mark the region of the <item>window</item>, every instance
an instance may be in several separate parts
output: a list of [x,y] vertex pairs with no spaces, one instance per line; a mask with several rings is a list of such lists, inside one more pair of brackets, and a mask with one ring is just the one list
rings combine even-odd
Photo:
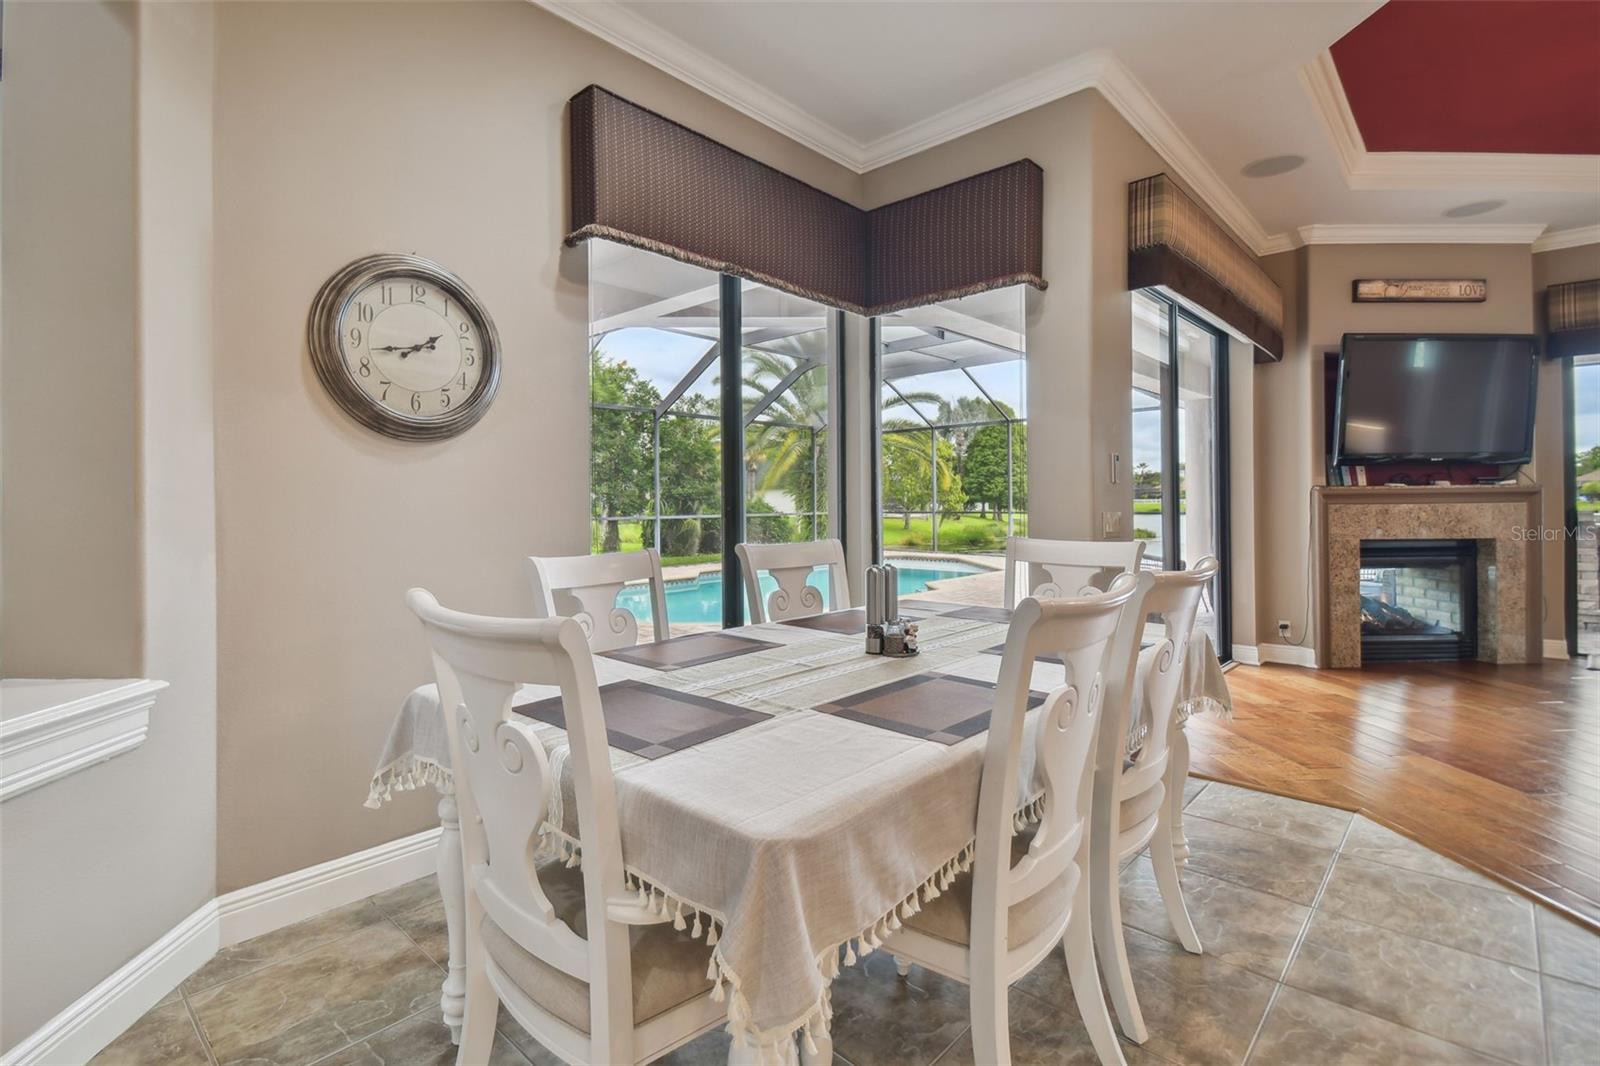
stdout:
[[[659,550],[667,582],[667,609],[675,633],[731,625],[728,592],[739,594],[737,582],[725,582],[732,547],[740,538],[766,542],[828,537],[833,463],[829,426],[838,338],[838,314],[820,304],[605,240],[588,241],[590,282],[591,453],[592,551],[601,552]],[[742,430],[742,515],[732,505],[723,457],[724,426],[731,415]],[[649,599],[642,589],[624,589],[618,598],[644,622],[650,615]],[[722,377],[729,365],[739,380],[739,412],[724,411]],[[723,335],[727,310],[733,310],[739,344],[733,360],[724,358]]]
[[882,316],[876,323],[875,359],[879,392],[877,530],[881,556],[901,569],[901,595],[923,593],[966,602],[999,604],[1004,591],[1000,567],[1008,535],[1027,535],[1027,448],[1024,289],[1017,286]]
[[1226,336],[1157,293],[1149,290],[1133,293],[1132,378],[1132,446],[1135,536],[1146,541],[1146,565],[1179,570],[1210,554],[1223,564],[1217,579],[1203,597],[1198,625],[1209,631],[1222,659],[1229,658],[1227,604],[1226,409],[1218,399],[1226,394]]

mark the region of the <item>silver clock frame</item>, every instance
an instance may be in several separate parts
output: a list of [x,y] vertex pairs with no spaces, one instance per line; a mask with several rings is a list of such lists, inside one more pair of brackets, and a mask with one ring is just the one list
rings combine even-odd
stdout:
[[[462,279],[432,260],[411,254],[385,253],[358,258],[334,274],[319,290],[308,317],[307,337],[312,363],[325,389],[342,409],[363,426],[389,437],[407,441],[435,441],[459,435],[483,417],[498,391],[500,373],[500,346],[494,323],[478,298]],[[340,347],[341,318],[356,294],[375,281],[397,279],[429,284],[448,293],[476,326],[483,367],[479,382],[470,395],[443,417],[417,418],[395,412],[371,397],[351,376]]]

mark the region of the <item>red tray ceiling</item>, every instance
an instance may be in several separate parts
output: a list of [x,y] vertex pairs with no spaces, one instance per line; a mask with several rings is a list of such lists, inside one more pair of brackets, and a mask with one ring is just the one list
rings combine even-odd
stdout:
[[1332,46],[1332,56],[1367,150],[1565,154],[1600,154],[1600,3],[1593,0],[1392,0]]

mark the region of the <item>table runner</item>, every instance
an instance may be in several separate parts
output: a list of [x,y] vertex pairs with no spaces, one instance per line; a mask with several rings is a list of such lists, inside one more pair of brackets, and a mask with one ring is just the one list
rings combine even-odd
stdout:
[[[730,1025],[772,1055],[785,1039],[828,1018],[828,985],[840,966],[866,954],[970,865],[984,734],[946,746],[809,709],[899,679],[932,671],[995,682],[1001,660],[981,652],[1005,631],[999,623],[945,616],[922,622],[922,654],[909,660],[867,656],[853,637],[772,623],[743,630],[779,646],[720,662],[665,672],[604,658],[595,660],[601,684],[632,678],[772,715],[771,719],[652,761],[612,748],[627,883],[643,902],[714,946],[710,973],[728,1004]],[[447,740],[433,685],[413,691],[395,722],[366,801],[376,807],[397,789],[450,786]],[[536,722],[562,787],[554,800],[544,843],[549,853],[580,863],[564,732]],[[1019,825],[1032,816],[1033,746],[1026,735],[1017,807]],[[1062,682],[1061,667],[1040,663],[1032,687],[1045,690]],[[517,704],[548,696],[555,690],[525,685]]]

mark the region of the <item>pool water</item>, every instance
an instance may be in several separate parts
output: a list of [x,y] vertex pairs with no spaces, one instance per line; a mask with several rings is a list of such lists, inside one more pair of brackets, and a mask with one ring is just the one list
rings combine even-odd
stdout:
[[[722,617],[722,574],[715,572],[701,574],[695,579],[668,583],[665,590],[668,616],[672,623],[720,624]],[[957,563],[943,563],[936,566],[898,566],[899,595],[903,596],[927,591],[930,582],[984,572],[981,568]],[[631,611],[643,622],[652,616],[647,586],[631,585],[618,592],[617,605]],[[826,602],[829,575],[826,567],[819,567],[807,578],[807,584],[822,590]],[[770,574],[762,574],[760,581],[763,597],[768,596],[779,586]]]

